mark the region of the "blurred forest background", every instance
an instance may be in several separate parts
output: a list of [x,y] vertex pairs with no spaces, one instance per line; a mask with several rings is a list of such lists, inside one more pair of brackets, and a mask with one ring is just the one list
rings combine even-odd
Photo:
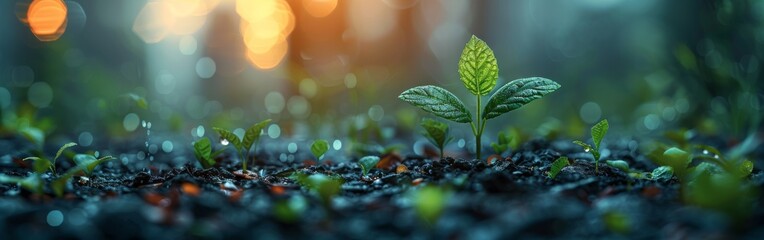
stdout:
[[[418,119],[428,115],[396,99],[402,90],[419,85],[438,84],[460,96],[469,95],[458,78],[457,63],[463,47],[473,33],[484,40],[494,49],[500,68],[500,84],[521,77],[540,76],[558,81],[563,87],[555,93],[489,123],[486,138],[495,139],[497,131],[514,126],[531,135],[580,137],[588,134],[588,127],[603,118],[609,119],[615,136],[661,136],[666,130],[693,129],[705,134],[722,134],[736,141],[760,132],[763,92],[761,73],[764,62],[764,0],[692,0],[674,1],[582,0],[568,1],[534,0],[491,1],[431,0],[130,0],[112,1],[7,0],[0,2],[0,86],[0,103],[4,132],[21,132],[89,142],[131,138],[145,134],[137,130],[141,121],[153,123],[153,131],[190,137],[206,135],[198,126],[210,126],[243,127],[269,117],[278,124],[267,133],[272,137],[333,138],[374,127],[374,134],[364,135],[370,141],[416,133]],[[469,137],[469,128],[460,125],[452,132],[461,137]],[[25,131],[31,126],[41,132]],[[464,102],[472,107],[474,100]]]

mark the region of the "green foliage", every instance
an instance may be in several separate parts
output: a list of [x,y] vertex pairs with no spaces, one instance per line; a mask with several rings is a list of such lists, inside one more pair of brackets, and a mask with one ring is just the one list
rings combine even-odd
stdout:
[[286,200],[282,200],[277,202],[272,208],[274,216],[278,219],[283,222],[290,223],[294,223],[302,216],[303,212],[307,209],[307,205],[306,201],[302,195],[295,195]]
[[95,156],[87,154],[76,154],[73,159],[77,165],[77,167],[73,169],[83,171],[86,175],[90,176],[95,168],[99,165],[107,161],[115,159],[114,157],[110,156],[105,156],[100,158],[96,158]]
[[462,102],[452,93],[442,88],[436,86],[428,85],[426,86],[420,86],[409,89],[403,92],[398,98],[420,108],[425,111],[445,119],[460,123],[472,123],[472,115]]
[[[217,132],[221,136],[221,140],[223,140],[234,147],[242,162],[242,170],[247,172],[247,161],[249,157],[249,152],[253,145],[255,146],[253,151],[256,153],[257,151],[257,143],[262,133],[262,130],[269,125],[272,119],[268,119],[254,124],[248,128],[245,132],[243,139],[240,138],[232,132],[228,130],[216,127],[213,127],[213,130]],[[254,158],[253,163],[254,165]]]
[[75,143],[71,142],[65,144],[61,147],[59,149],[56,154],[52,160],[44,157],[27,157],[22,160],[25,161],[31,160],[35,161],[34,166],[34,171],[38,173],[43,173],[48,170],[55,174],[57,172],[55,167],[57,159],[61,156],[66,149],[78,145]]
[[470,123],[473,134],[476,138],[476,152],[477,158],[481,158],[481,137],[487,120],[516,109],[557,89],[561,86],[554,81],[543,78],[528,78],[514,80],[506,84],[490,97],[481,115],[482,98],[495,88],[498,77],[498,66],[493,52],[484,41],[472,36],[462,52],[458,67],[461,80],[465,87],[475,96],[477,101],[476,114],[477,119],[473,122],[472,115],[462,102],[453,94],[445,89],[431,85],[415,87],[404,91],[398,98],[439,117],[459,123]]
[[514,128],[510,128],[506,131],[502,131],[498,133],[497,142],[492,143],[490,144],[493,149],[495,153],[500,155],[509,150],[517,149],[522,141],[523,136],[518,129]]
[[668,166],[661,166],[654,169],[651,174],[653,180],[664,181],[669,181],[673,176],[674,172],[672,167]]
[[603,120],[594,125],[591,129],[591,133],[593,141],[595,145],[594,147],[582,141],[576,140],[572,142],[584,148],[585,151],[590,153],[593,157],[595,162],[595,172],[598,173],[598,164],[601,156],[600,153],[600,146],[601,142],[608,130],[609,126],[607,119],[603,119]]
[[381,159],[377,156],[366,156],[359,159],[359,163],[362,169],[363,175],[368,175],[369,171],[375,167],[380,160]]
[[744,221],[750,215],[758,195],[757,189],[749,184],[744,182],[737,176],[726,173],[714,174],[709,171],[702,171],[693,181],[686,184],[684,195],[685,201],[690,204],[704,208],[714,210],[723,213],[732,219],[739,223]]
[[320,139],[313,142],[310,149],[314,157],[318,160],[320,160],[323,155],[327,152],[329,148],[329,144],[326,140]]
[[196,158],[202,166],[204,168],[210,168],[214,166],[215,162],[214,158],[220,154],[226,149],[225,147],[217,151],[212,152],[212,147],[211,143],[209,139],[205,137],[195,142],[194,143],[194,153]]
[[26,177],[19,177],[11,176],[0,174],[0,183],[10,183],[17,184],[23,188],[31,192],[39,194],[43,193],[44,186],[44,182],[41,177],[41,174],[33,173]]
[[464,85],[473,95],[480,96],[484,96],[491,92],[494,88],[498,79],[498,68],[497,61],[491,48],[482,40],[473,35],[464,48],[458,64],[459,75]]
[[440,217],[442,213],[449,195],[446,189],[436,186],[425,186],[414,193],[414,204],[415,210],[419,217],[425,222],[430,225],[434,225]]
[[341,186],[344,182],[341,178],[337,177],[332,177],[322,174],[316,174],[308,176],[307,174],[299,173],[295,173],[290,177],[298,183],[303,186],[309,189],[312,193],[316,194],[327,208],[331,207],[331,201],[335,195],[337,195],[341,190]]
[[554,179],[564,167],[569,165],[569,161],[567,157],[560,157],[551,164],[550,169],[548,173],[548,177],[552,179]]
[[607,160],[606,163],[607,164],[612,167],[616,168],[628,173],[629,172],[630,172],[629,164],[625,161],[621,160]]
[[429,141],[439,149],[441,158],[445,157],[444,156],[443,151],[446,144],[453,140],[453,137],[448,136],[449,132],[449,128],[448,124],[432,119],[428,118],[424,118],[421,123],[422,129],[423,127],[422,135],[426,137]]

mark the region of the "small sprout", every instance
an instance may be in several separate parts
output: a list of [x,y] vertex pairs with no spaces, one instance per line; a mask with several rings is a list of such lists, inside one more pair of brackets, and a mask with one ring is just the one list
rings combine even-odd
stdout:
[[663,154],[663,163],[660,163],[659,165],[671,167],[675,174],[680,180],[684,180],[688,173],[687,169],[692,160],[692,158],[690,154],[680,149],[676,148],[668,148]]
[[87,154],[77,154],[73,158],[77,165],[74,169],[83,171],[87,176],[91,176],[95,167],[107,161],[115,159],[111,156],[105,156],[100,158],[96,158],[95,156]]
[[23,159],[24,161],[31,160],[35,161],[34,168],[35,172],[39,173],[43,173],[48,170],[55,174],[57,169],[55,167],[57,159],[61,156],[66,149],[78,145],[75,143],[71,142],[66,144],[59,148],[56,154],[52,160],[42,157],[28,157]]
[[194,143],[194,153],[196,158],[204,169],[214,166],[215,162],[214,158],[223,152],[226,149],[224,148],[214,152],[212,152],[212,148],[211,143],[209,139],[205,137],[195,142]]
[[608,120],[604,119],[603,120],[594,125],[591,129],[591,133],[594,144],[594,147],[588,144],[581,141],[575,140],[574,143],[583,147],[585,152],[591,153],[594,159],[595,163],[595,172],[598,173],[598,164],[601,156],[600,153],[600,144],[603,139],[609,128]]
[[282,200],[276,203],[273,207],[273,213],[276,218],[281,221],[287,223],[292,223],[297,221],[301,217],[303,213],[307,208],[307,203],[305,199],[302,195],[295,195],[286,200]]
[[610,166],[621,170],[628,173],[629,172],[630,172],[629,164],[625,161],[621,160],[607,160],[606,163]]
[[321,199],[325,207],[331,207],[331,202],[334,196],[338,194],[341,190],[341,185],[343,184],[343,180],[340,178],[327,176],[322,174],[316,174],[308,176],[302,173],[295,173],[290,177],[303,186],[309,189]]
[[518,129],[514,128],[510,128],[509,130],[500,132],[498,133],[497,142],[492,143],[490,144],[496,154],[501,155],[505,152],[509,150],[513,150],[517,148],[521,142],[522,137]]
[[37,173],[33,173],[26,177],[20,177],[8,176],[0,173],[0,183],[10,183],[17,184],[23,188],[31,192],[38,194],[42,194],[44,187],[44,182],[41,177],[41,175]]
[[616,233],[625,234],[629,233],[631,230],[631,226],[632,224],[630,218],[626,215],[622,213],[615,211],[609,211],[603,215],[603,220],[607,228],[611,231]]
[[[266,119],[264,121],[254,124],[248,128],[245,132],[243,139],[239,137],[232,132],[221,128],[213,127],[213,129],[221,136],[221,144],[225,146],[229,145],[229,144],[233,146],[242,161],[242,171],[247,171],[247,163],[249,156],[249,152],[253,145],[255,154],[257,153],[257,143],[261,135],[264,128],[269,125],[272,119]],[[254,165],[254,158],[253,163]]]
[[446,144],[453,140],[453,137],[448,137],[449,131],[449,126],[445,123],[434,120],[435,119],[426,118],[422,120],[421,125],[424,130],[421,134],[426,137],[429,141],[439,149],[440,153],[440,158],[444,158],[444,149]]
[[476,158],[481,159],[481,139],[485,126],[486,121],[519,108],[558,89],[561,85],[551,80],[538,77],[513,80],[498,89],[489,99],[483,108],[482,103],[482,98],[493,90],[497,84],[499,68],[493,52],[485,42],[473,35],[464,48],[458,64],[458,71],[463,84],[477,100],[475,122],[473,116],[461,100],[457,98],[454,94],[443,88],[431,85],[415,87],[407,90],[400,94],[399,99],[411,104],[439,117],[459,123],[469,123],[473,134],[476,138]]
[[652,172],[652,179],[654,180],[663,181],[665,182],[670,180],[673,176],[674,172],[672,167],[668,166],[661,166],[657,168],[655,168]]
[[437,186],[425,186],[414,193],[414,203],[415,211],[423,221],[430,225],[434,225],[440,217],[442,213],[449,195],[447,190]]
[[379,157],[375,156],[366,156],[358,160],[362,170],[364,176],[368,175],[369,171],[373,168],[379,163],[380,159]]
[[316,159],[317,160],[321,160],[321,159],[328,150],[329,148],[329,144],[326,140],[320,139],[313,142],[310,149],[313,155]]
[[569,161],[567,157],[560,157],[552,163],[550,167],[550,169],[548,175],[549,178],[554,179],[564,167],[569,165]]

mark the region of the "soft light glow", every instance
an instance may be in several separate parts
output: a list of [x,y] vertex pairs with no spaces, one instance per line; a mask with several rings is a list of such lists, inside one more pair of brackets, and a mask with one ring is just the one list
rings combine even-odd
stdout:
[[337,0],[302,0],[302,4],[305,9],[311,16],[319,18],[327,16],[333,12],[337,5]]
[[59,39],[66,29],[67,15],[67,8],[63,1],[59,0],[35,0],[30,5],[27,12],[27,21],[32,32],[40,41],[53,41]]
[[139,13],[134,22],[133,26],[133,30],[145,43],[156,43],[162,41],[169,35],[184,36],[194,34],[204,26],[207,21],[207,14],[213,10],[219,4],[220,0],[162,0],[148,2]]
[[288,46],[287,39],[293,30],[295,23],[295,18],[289,5],[285,0],[262,0],[258,1],[240,0],[236,0],[236,12],[241,16],[240,29],[241,35],[247,49],[246,54],[247,58],[252,65],[260,69],[270,69],[279,65],[288,51]]
[[176,19],[172,14],[166,14],[172,11],[171,6],[163,2],[148,2],[139,13],[134,22],[132,30],[146,43],[156,43],[161,41],[168,35],[169,31],[174,24]]

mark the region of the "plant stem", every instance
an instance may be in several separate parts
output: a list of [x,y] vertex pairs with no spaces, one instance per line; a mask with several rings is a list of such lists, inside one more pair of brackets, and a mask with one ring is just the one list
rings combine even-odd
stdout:
[[247,160],[240,150],[239,155],[240,156],[242,163],[242,168],[243,172],[246,172],[247,168]]
[[481,109],[481,97],[478,93],[477,98],[476,112],[477,124],[478,128],[475,135],[476,139],[476,153],[477,159],[481,159],[481,137],[482,133],[481,116],[480,107]]

